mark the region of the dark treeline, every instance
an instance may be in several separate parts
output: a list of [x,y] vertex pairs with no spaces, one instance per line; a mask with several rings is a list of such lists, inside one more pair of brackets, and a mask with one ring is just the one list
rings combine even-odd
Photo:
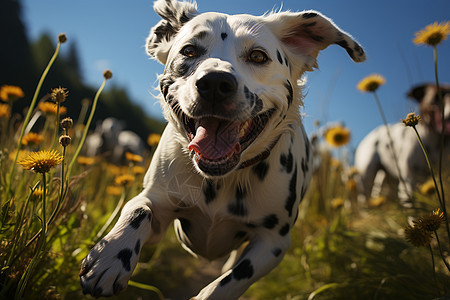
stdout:
[[[29,104],[40,77],[55,49],[58,37],[45,34],[35,41],[30,41],[27,35],[27,30],[22,19],[22,6],[20,0],[0,0],[0,86],[5,84],[19,86],[25,91],[25,98],[16,102],[14,106],[14,111],[22,114]],[[81,103],[83,99],[93,100],[97,87],[93,87],[83,82],[79,59],[76,44],[68,38],[68,42],[62,46],[64,50],[58,57],[48,75],[41,90],[39,97],[43,97],[54,88],[61,86],[67,88],[69,92],[69,98],[63,105],[67,107],[68,111],[67,115],[74,119],[78,118],[82,106]],[[164,126],[164,122],[152,118],[146,115],[141,107],[133,103],[124,89],[114,85],[102,93],[95,114],[93,126],[100,120],[110,116],[124,121],[128,129],[134,131],[145,140],[148,134],[153,132],[160,133]]]

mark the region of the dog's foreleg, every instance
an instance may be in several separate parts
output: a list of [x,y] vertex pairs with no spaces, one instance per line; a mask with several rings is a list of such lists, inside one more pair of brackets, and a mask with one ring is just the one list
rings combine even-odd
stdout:
[[150,208],[151,202],[146,196],[139,195],[128,202],[124,207],[118,221],[111,231],[99,242],[97,243],[82,262],[80,274],[80,279],[84,294],[88,293],[96,297],[101,296],[110,296],[117,293],[126,287],[138,260],[142,245],[148,240],[152,232],[152,212]]
[[239,259],[232,268],[223,274],[218,278],[200,291],[198,295],[191,299],[200,300],[212,299],[217,300],[226,300],[237,299],[256,281],[267,274],[280,263],[290,245],[290,240],[289,233],[283,237],[274,235],[262,238],[257,238],[249,243]]

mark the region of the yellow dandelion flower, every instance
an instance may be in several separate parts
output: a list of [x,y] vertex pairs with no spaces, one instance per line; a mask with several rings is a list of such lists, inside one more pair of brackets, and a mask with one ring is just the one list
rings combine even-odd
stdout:
[[135,180],[135,177],[131,175],[127,174],[123,174],[125,175],[120,175],[115,178],[115,182],[117,185],[121,185],[125,186],[130,184],[131,183]]
[[386,201],[386,197],[382,196],[377,196],[379,197],[371,198],[370,198],[368,202],[370,207],[378,207],[385,203]]
[[446,21],[448,22],[443,22],[439,24],[436,22],[432,24],[426,26],[425,29],[419,31],[415,33],[415,39],[413,39],[414,44],[419,45],[423,45],[421,44],[432,46],[436,46],[442,42],[442,41],[447,39],[447,37],[450,33],[450,22]]
[[420,116],[415,114],[416,113],[408,113],[405,119],[402,119],[402,123],[403,122],[405,126],[413,127],[417,125],[421,120],[421,118]]
[[[39,110],[40,110],[45,113],[54,114],[54,116],[57,112],[57,104],[49,102],[40,102],[38,105]],[[59,112],[61,116],[67,112],[67,108],[63,106],[60,106]]]
[[122,192],[122,187],[114,186],[107,186],[106,191],[107,194],[115,196],[120,196]]
[[33,132],[29,132],[29,133],[24,136],[23,135],[22,144],[25,145],[39,145],[43,140],[44,142],[44,138],[43,136]]
[[51,96],[52,99],[56,102],[61,103],[65,101],[68,95],[68,91],[65,91],[68,89],[59,87],[58,88],[52,89]]
[[[29,155],[30,151],[28,150],[20,150],[19,153],[17,160],[20,161],[27,157]],[[9,159],[13,161],[15,160],[16,153],[17,149],[9,154]]]
[[132,152],[127,152],[126,151],[125,156],[128,161],[135,162],[141,162],[143,161],[143,157],[139,155],[131,153]]
[[352,178],[350,179],[346,182],[346,189],[350,191],[356,191],[357,187],[357,183],[355,179]]
[[32,152],[29,153],[28,157],[18,162],[24,169],[31,170],[37,173],[47,173],[51,168],[61,164],[64,158],[57,151],[53,150],[49,151],[45,150],[44,151]]
[[431,233],[426,231],[423,229],[419,227],[415,226],[409,226],[409,225],[404,228],[404,232],[406,240],[410,243],[416,247],[424,246],[428,246],[430,244],[431,240]]
[[350,141],[351,133],[350,135],[350,130],[344,127],[340,126],[336,126],[331,128],[326,131],[324,136],[326,141],[332,146],[335,147],[340,147],[345,145]]
[[40,198],[43,194],[43,189],[41,186],[37,188],[33,191],[32,196],[35,200],[36,199]]
[[434,194],[436,190],[434,182],[432,179],[430,179],[424,183],[419,187],[419,191],[424,195],[430,195]]
[[363,92],[375,92],[381,85],[385,84],[386,81],[384,77],[378,74],[372,74],[362,79],[357,85],[357,89]]
[[415,226],[416,226],[423,229],[424,230],[429,232],[433,232],[439,229],[440,225],[445,222],[445,220],[444,213],[440,211],[439,207],[438,209],[434,210],[432,213],[427,216],[418,218],[418,220],[414,221]]
[[346,201],[342,198],[335,198],[331,200],[331,207],[335,209],[337,209],[344,206],[345,202]]
[[137,175],[140,174],[144,174],[146,172],[146,168],[141,166],[134,166],[132,170],[132,173]]
[[94,164],[96,162],[96,158],[92,157],[79,156],[77,159],[77,162],[78,164],[88,166]]
[[3,85],[0,89],[0,99],[4,101],[13,101],[24,97],[24,93],[22,89],[21,88],[17,86],[7,85]]
[[9,118],[10,116],[10,109],[8,104],[0,104],[0,118]]
[[147,139],[147,144],[152,147],[157,145],[160,141],[161,137],[161,135],[153,133],[149,135]]

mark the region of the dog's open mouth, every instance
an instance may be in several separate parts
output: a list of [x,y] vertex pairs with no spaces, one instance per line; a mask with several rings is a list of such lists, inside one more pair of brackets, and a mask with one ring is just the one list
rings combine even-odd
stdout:
[[187,118],[185,125],[185,129],[190,142],[188,146],[189,151],[193,152],[195,161],[199,169],[206,174],[213,176],[218,176],[223,175],[230,171],[239,163],[241,154],[256,138],[264,129],[274,110],[270,110],[259,114],[251,118],[244,122],[232,121],[215,117]]

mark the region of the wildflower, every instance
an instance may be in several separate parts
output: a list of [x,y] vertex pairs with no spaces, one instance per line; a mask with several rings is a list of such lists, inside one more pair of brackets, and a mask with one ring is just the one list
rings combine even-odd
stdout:
[[131,162],[141,162],[143,161],[143,157],[139,155],[134,154],[130,152],[126,152],[125,155],[126,159]]
[[64,33],[62,33],[58,35],[58,40],[60,44],[61,42],[61,44],[66,42],[67,40],[66,34]]
[[17,100],[17,99],[22,98],[24,97],[24,93],[22,89],[21,88],[17,86],[7,85],[3,85],[0,90],[0,96],[1,100],[5,101],[5,102]]
[[60,142],[61,146],[66,147],[70,145],[71,143],[71,137],[67,135],[61,135],[59,139],[59,144]]
[[32,196],[35,200],[36,199],[40,198],[43,194],[43,188],[40,186],[34,190],[32,194]]
[[123,174],[125,175],[120,175],[115,178],[115,182],[117,185],[121,185],[125,186],[130,184],[131,183],[135,180],[135,177],[131,175],[127,174]]
[[405,126],[413,127],[417,125],[421,120],[421,118],[420,116],[415,114],[416,113],[409,113],[406,118],[401,121],[405,124]]
[[439,24],[436,22],[426,26],[425,29],[419,31],[415,33],[416,38],[413,40],[414,44],[419,45],[423,44],[431,46],[436,46],[446,39],[450,32],[450,22],[443,22]]
[[31,170],[37,173],[47,173],[51,168],[61,164],[64,158],[58,152],[54,150],[49,151],[45,150],[43,151],[33,152],[29,153],[28,157],[18,162],[24,169]]
[[348,143],[350,139],[350,130],[341,126],[337,126],[327,130],[324,136],[326,141],[332,146],[336,147],[340,147]]
[[[18,161],[22,160],[28,156],[30,152],[29,150],[25,150],[21,149],[19,152],[18,158],[17,159]],[[13,151],[9,154],[9,159],[13,161],[15,160],[16,152],[17,150]]]
[[342,198],[335,198],[331,200],[331,204],[332,208],[337,209],[343,206],[344,206],[345,200]]
[[410,243],[416,247],[424,246],[428,246],[430,244],[431,240],[431,234],[420,227],[407,225],[404,229],[404,232],[406,240]]
[[114,196],[118,196],[121,195],[122,191],[122,188],[117,186],[108,186],[106,189],[106,193]]
[[423,229],[424,230],[429,232],[433,232],[437,230],[440,226],[441,224],[445,222],[445,220],[444,213],[440,211],[439,207],[438,209],[434,210],[432,213],[427,216],[423,217],[420,217],[418,220],[414,221],[415,225],[416,226]]
[[370,207],[378,207],[385,203],[386,201],[386,197],[382,196],[377,196],[379,197],[371,198],[370,198],[368,202]]
[[44,139],[44,137],[43,136],[33,132],[30,132],[24,136],[22,140],[22,144],[25,145],[39,145]]
[[161,135],[153,133],[148,136],[147,141],[148,145],[152,147],[157,145],[160,141],[161,137]]
[[105,70],[103,74],[103,77],[107,80],[112,78],[112,72],[109,70]]
[[68,91],[65,91],[68,89],[59,87],[58,88],[52,89],[51,97],[55,102],[60,103],[64,102],[66,99],[68,95]]
[[419,189],[422,194],[425,195],[429,195],[433,194],[436,190],[434,182],[432,179],[430,179],[421,185]]
[[[57,105],[53,103],[49,102],[40,102],[38,105],[38,107],[42,112],[52,114],[56,114],[57,112]],[[67,108],[63,106],[60,106],[59,111],[60,114],[62,115],[66,113],[67,112]]]
[[375,92],[381,85],[385,84],[386,81],[384,77],[378,74],[373,74],[364,78],[358,83],[357,88],[359,90],[363,92]]
[[65,130],[67,131],[68,129],[72,128],[73,124],[73,120],[72,119],[68,117],[69,118],[64,118],[61,122],[61,127]]
[[4,118],[2,117],[9,118],[10,116],[10,109],[8,104],[0,104],[0,118]]
[[141,166],[134,166],[132,170],[132,173],[137,175],[140,174],[144,174],[146,172],[146,168],[145,168]]
[[79,156],[77,159],[78,164],[87,166],[90,165],[94,164],[96,160],[94,157],[91,157]]

